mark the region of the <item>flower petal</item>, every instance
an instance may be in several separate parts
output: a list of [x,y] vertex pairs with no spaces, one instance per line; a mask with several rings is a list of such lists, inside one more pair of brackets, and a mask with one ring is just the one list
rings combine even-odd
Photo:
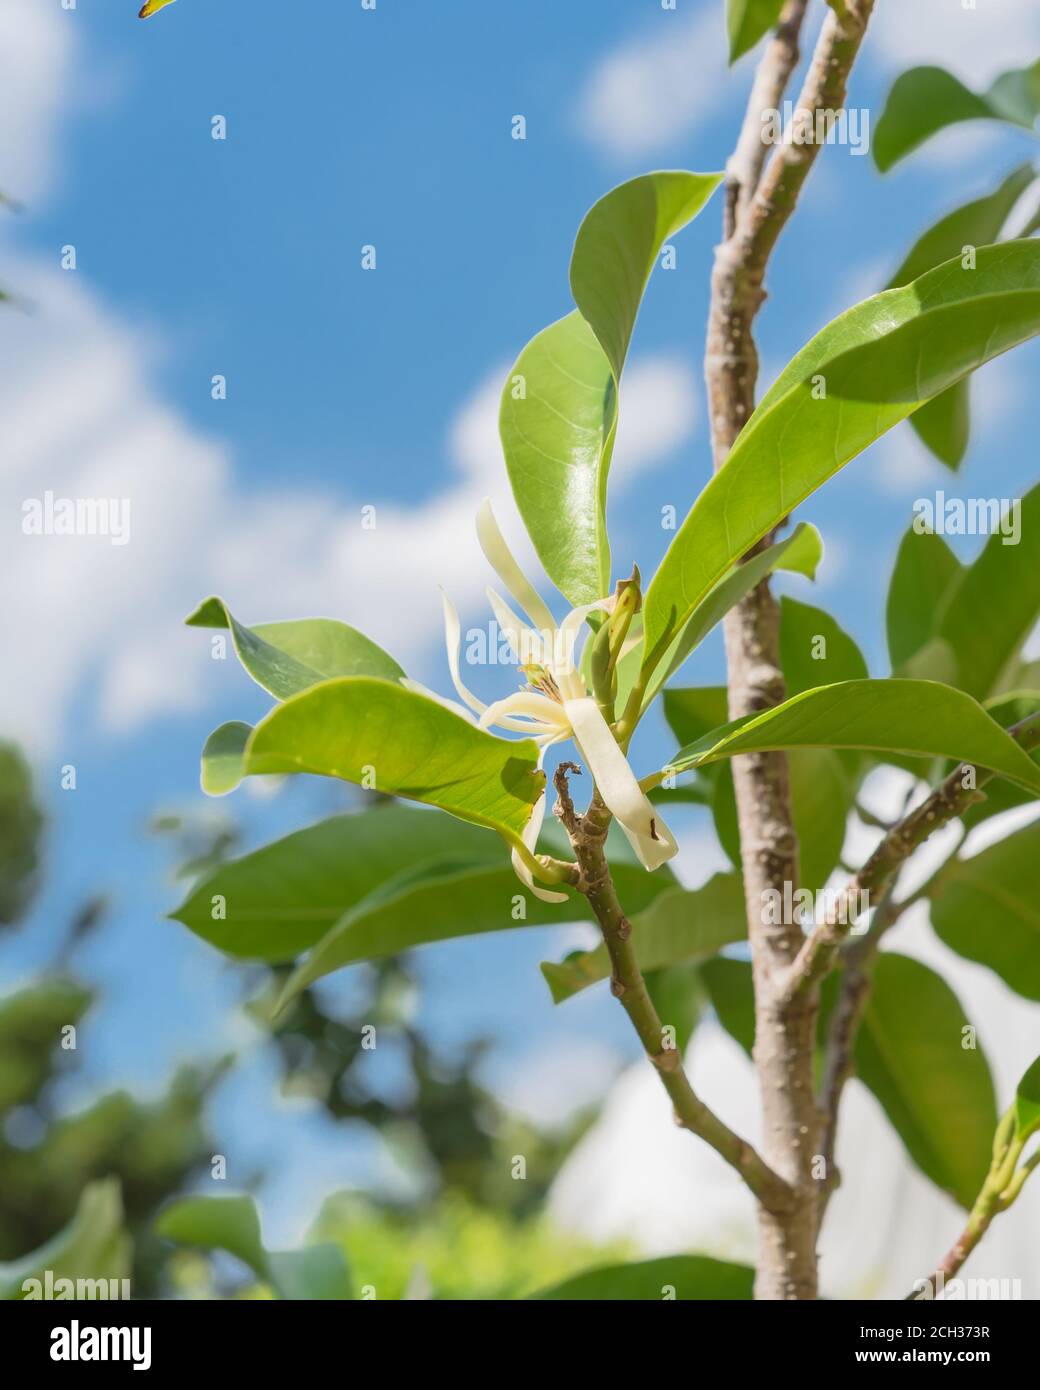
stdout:
[[[514,848],[511,858],[514,871],[523,884],[540,900],[551,903],[567,902],[569,895],[542,887],[535,882],[531,871]],[[544,818],[547,801],[546,793],[544,791],[534,806],[530,817],[521,837],[528,850],[534,854]],[[544,751],[544,746],[538,760],[538,767],[541,768]]]
[[524,622],[494,590],[488,587],[486,593],[500,630],[506,637],[519,665],[537,664],[542,665],[546,664],[549,645],[555,629],[544,636],[535,629]]
[[605,803],[619,823],[644,867],[652,871],[676,854],[677,844],[657,810],[648,800],[596,703],[591,697],[564,701],[564,709],[571,724],[575,741]]
[[447,593],[442,590],[442,597],[448,661],[451,677],[456,690],[467,706],[476,714],[481,715],[486,708],[484,702],[472,694],[461,680],[460,669],[461,626],[457,609]]
[[574,658],[574,650],[581,627],[590,613],[599,609],[611,613],[616,603],[616,595],[611,595],[603,599],[574,608],[562,622],[554,637],[554,649],[551,659],[551,668],[564,699],[579,699],[587,694],[586,683]]
[[[554,739],[569,736],[570,726],[562,706],[545,696],[533,691],[520,691],[494,703],[485,710],[480,719],[481,726],[486,728],[493,724],[501,728],[538,735],[540,731]],[[532,720],[540,728],[532,728]]]
[[543,631],[555,631],[556,624],[549,609],[520,568],[505,540],[494,517],[489,499],[484,498],[478,510],[476,524],[478,539],[485,556],[515,600],[526,613],[534,627]]

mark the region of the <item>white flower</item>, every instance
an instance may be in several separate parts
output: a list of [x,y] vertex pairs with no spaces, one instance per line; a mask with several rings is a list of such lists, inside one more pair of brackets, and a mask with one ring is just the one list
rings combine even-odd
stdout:
[[[676,841],[645,794],[594,698],[589,693],[574,650],[586,617],[595,610],[612,611],[616,599],[612,596],[573,609],[559,625],[517,564],[497,525],[487,499],[478,510],[477,531],[484,554],[529,621],[520,618],[493,589],[486,592],[499,625],[519,659],[519,667],[526,679],[526,689],[486,706],[463,683],[460,672],[461,626],[456,608],[446,594],[443,598],[449,667],[456,692],[485,728],[492,726],[533,737],[540,749],[539,766],[548,746],[572,738],[605,803],[625,833],[642,865],[652,871],[677,852]],[[513,866],[518,876],[540,899],[552,902],[566,901],[567,895],[538,887],[521,856],[514,849]],[[533,853],[544,817],[546,797],[543,792],[522,835],[525,846]]]

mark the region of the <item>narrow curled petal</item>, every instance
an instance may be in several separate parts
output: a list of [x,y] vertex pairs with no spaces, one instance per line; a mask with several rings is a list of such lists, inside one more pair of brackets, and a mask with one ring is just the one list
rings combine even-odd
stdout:
[[619,823],[643,866],[649,870],[654,870],[677,853],[677,844],[655,807],[649,802],[595,701],[589,697],[564,701],[564,709],[572,727],[574,739],[605,803]]
[[[540,886],[535,882],[531,871],[514,848],[512,855],[512,865],[517,876],[525,886],[540,900],[551,903],[567,902],[568,895]],[[534,853],[544,817],[546,805],[546,795],[544,791],[533,808],[531,816],[522,834],[522,839],[528,850]]]
[[535,628],[547,631],[555,629],[555,622],[550,611],[533,586],[523,573],[505,541],[492,512],[490,501],[485,498],[477,511],[477,529],[478,539],[485,556],[515,600],[526,613]]
[[448,661],[451,677],[456,690],[469,709],[480,716],[487,706],[469,691],[461,679],[460,670],[461,626],[457,609],[447,594],[442,589],[442,596]]
[[486,728],[495,725],[501,728],[536,735],[546,735],[553,739],[569,735],[569,725],[562,706],[545,696],[533,691],[521,691],[494,703],[485,710],[480,720],[481,726]]
[[616,595],[611,596],[573,609],[562,622],[555,636],[555,649],[552,656],[552,670],[564,699],[578,699],[587,693],[585,682],[574,659],[574,650],[581,628],[589,614],[598,610],[612,612],[616,602]]
[[547,664],[554,629],[544,635],[524,622],[494,590],[488,587],[486,593],[501,632],[505,635],[519,664]]

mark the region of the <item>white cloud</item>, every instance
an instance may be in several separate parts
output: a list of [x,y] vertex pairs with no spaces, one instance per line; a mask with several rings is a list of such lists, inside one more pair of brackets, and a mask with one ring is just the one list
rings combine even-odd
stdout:
[[721,7],[712,3],[685,17],[678,11],[650,10],[653,19],[639,35],[601,57],[585,82],[577,102],[577,124],[583,136],[612,156],[631,158],[646,154],[680,138],[698,122],[715,120],[733,81],[749,80],[743,68],[734,80],[727,69],[725,36]]
[[960,0],[906,0],[900,4],[877,5],[871,22],[866,52],[895,73],[921,63],[946,67],[971,86],[986,84],[999,72],[1031,62],[1040,48],[1040,10],[1019,0],[978,0],[970,9]]
[[[224,672],[208,659],[208,642],[182,626],[182,618],[206,593],[218,592],[248,621],[319,614],[341,618],[363,628],[413,670],[441,647],[438,583],[448,588],[463,611],[479,607],[489,574],[476,542],[472,522],[480,499],[488,494],[522,558],[532,556],[510,498],[497,432],[497,397],[505,371],[493,371],[464,402],[447,433],[456,471],[444,491],[415,506],[385,503],[367,494],[351,505],[318,489],[242,488],[224,451],[167,409],[149,384],[156,346],[146,333],[121,323],[86,286],[81,276],[14,257],[1,271],[35,305],[32,314],[5,317],[10,363],[0,387],[9,458],[0,486],[0,508],[7,534],[0,569],[6,592],[23,596],[10,633],[22,667],[19,681],[5,683],[0,703],[3,727],[37,747],[53,746],[74,704],[78,722],[125,730],[164,713],[203,704]],[[633,364],[623,390],[626,422],[616,470],[619,485],[654,463],[688,436],[697,411],[693,372],[679,360],[663,357]],[[116,547],[103,537],[22,535],[22,503],[49,490],[57,497],[128,498],[131,510],[130,542]],[[360,503],[376,505],[376,528],[362,530]],[[85,680],[97,685],[93,712],[81,690]]]
[[67,105],[70,91],[73,29],[79,18],[74,11],[62,11],[57,3],[40,4],[38,0],[6,0],[0,8],[0,128],[5,133],[0,149],[0,191],[18,200],[36,200],[47,189],[53,170],[56,126],[60,111]]

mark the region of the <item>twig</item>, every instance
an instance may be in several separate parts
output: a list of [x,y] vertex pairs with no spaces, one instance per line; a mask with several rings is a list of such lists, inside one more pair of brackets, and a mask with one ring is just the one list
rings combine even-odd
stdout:
[[585,815],[576,813],[567,780],[568,773],[581,771],[574,763],[561,763],[553,776],[558,799],[555,811],[567,831],[582,873],[577,887],[586,896],[600,926],[612,966],[611,990],[628,1014],[649,1061],[653,1064],[673,1104],[678,1123],[708,1143],[737,1171],[760,1202],[769,1209],[779,1211],[789,1205],[791,1194],[783,1180],[767,1166],[754,1148],[727,1127],[696,1095],[685,1071],[679,1050],[665,1043],[662,1024],[648,992],[632,942],[632,928],[621,907],[605,855],[605,841],[611,815],[596,793]]
[[[825,976],[833,966],[838,948],[854,926],[862,904],[881,894],[892,877],[906,861],[934,832],[962,814],[974,803],[983,799],[979,790],[996,775],[985,769],[975,770],[970,764],[960,764],[920,806],[906,816],[884,836],[864,865],[830,907],[826,921],[816,926],[807,938],[781,984],[785,997],[792,998],[810,988]],[[1032,715],[1007,730],[1020,746],[1027,751],[1040,746],[1040,715]]]

